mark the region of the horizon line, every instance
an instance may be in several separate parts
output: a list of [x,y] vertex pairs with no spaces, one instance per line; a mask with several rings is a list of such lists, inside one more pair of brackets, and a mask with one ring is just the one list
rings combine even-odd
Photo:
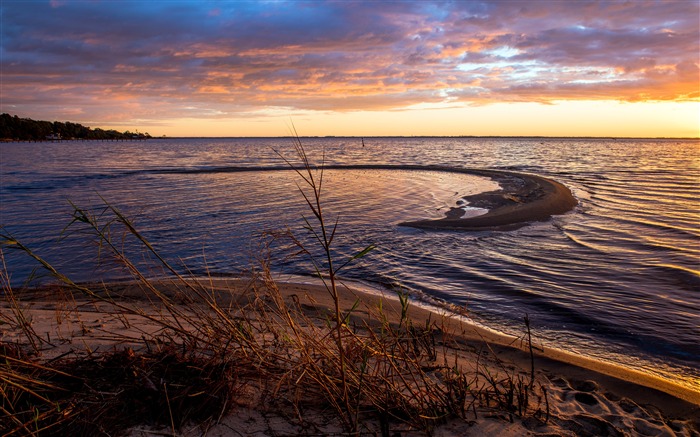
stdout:
[[617,136],[558,136],[536,135],[525,135],[521,136],[515,135],[372,135],[368,136],[354,135],[301,135],[297,136],[293,135],[261,136],[175,136],[160,135],[162,136],[152,136],[148,139],[212,139],[235,138],[278,138],[282,139],[289,138],[356,138],[360,139],[363,138],[502,138],[506,139],[510,138],[533,139],[599,139],[626,140],[630,139],[639,140],[700,140],[700,135],[697,137],[639,137]]

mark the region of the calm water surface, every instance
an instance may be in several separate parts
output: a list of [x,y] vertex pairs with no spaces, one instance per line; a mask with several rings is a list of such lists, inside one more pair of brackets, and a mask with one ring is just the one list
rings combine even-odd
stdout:
[[[521,334],[523,315],[528,314],[542,343],[649,372],[700,389],[700,141],[663,140],[380,138],[365,139],[365,148],[357,138],[303,139],[310,157],[321,157],[323,149],[330,164],[438,165],[448,167],[511,170],[548,176],[570,187],[580,204],[573,212],[508,232],[463,232],[418,230],[396,226],[400,221],[441,216],[465,195],[495,188],[488,179],[448,172],[393,170],[331,170],[325,175],[326,212],[339,221],[338,257],[347,256],[373,242],[378,248],[345,276],[383,284],[400,284],[419,296],[427,296],[466,307],[475,321],[505,332]],[[95,262],[95,248],[72,226],[57,244],[57,239],[71,219],[70,202],[99,213],[102,197],[125,212],[167,258],[184,262],[194,273],[235,274],[249,267],[259,249],[261,232],[289,227],[303,236],[301,214],[307,214],[297,190],[298,177],[291,171],[269,170],[283,164],[272,148],[292,156],[291,139],[179,139],[142,142],[81,142],[0,144],[0,225],[77,280],[121,276],[105,261]],[[17,252],[5,251],[6,264],[16,286],[30,275],[35,265]],[[279,255],[275,265],[282,273],[309,273],[309,264],[301,259],[288,260]],[[231,167],[247,167],[251,171],[235,172],[216,171]]]

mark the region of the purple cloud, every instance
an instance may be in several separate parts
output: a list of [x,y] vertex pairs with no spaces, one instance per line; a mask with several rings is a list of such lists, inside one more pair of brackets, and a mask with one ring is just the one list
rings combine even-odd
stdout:
[[558,99],[667,100],[698,99],[698,69],[700,5],[696,2],[355,2],[202,2],[58,1],[34,2],[6,0],[2,4],[2,112],[18,113],[38,118],[88,120],[164,119],[193,116],[212,118],[244,114],[267,108],[280,108],[337,111],[399,109],[422,103],[482,103],[509,101],[536,101],[545,103]]

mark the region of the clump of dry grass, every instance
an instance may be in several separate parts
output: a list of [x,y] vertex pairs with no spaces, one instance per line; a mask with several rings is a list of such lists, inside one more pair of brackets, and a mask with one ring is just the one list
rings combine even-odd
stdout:
[[65,381],[71,392],[79,395],[73,397],[73,408],[80,412],[70,422],[69,429],[72,435],[93,435],[97,428],[108,434],[142,424],[149,424],[171,428],[173,432],[189,422],[199,423],[214,417],[218,417],[226,411],[239,386],[239,369],[233,356],[224,358],[207,356],[171,344],[158,351],[136,353],[131,349],[112,352],[95,358],[88,358],[66,363],[66,371],[83,376]]
[[16,382],[3,388],[3,413],[7,420],[0,422],[0,434],[5,435],[62,435],[91,436],[97,434],[113,435],[125,432],[130,427],[146,424],[171,428],[174,432],[188,422],[200,423],[225,412],[236,393],[239,374],[234,360],[220,360],[198,354],[172,346],[155,352],[134,352],[131,348],[78,359],[60,360],[44,366],[32,361],[11,358],[3,353],[5,360],[0,372],[3,382],[10,382],[13,376]]
[[66,413],[63,401],[67,393],[63,387],[55,385],[50,379],[57,376],[70,377],[59,370],[42,364],[26,356],[19,345],[5,344],[0,344],[0,412],[0,434],[5,435],[34,435],[51,433],[64,426],[70,413]]
[[[513,372],[490,373],[489,367],[479,365],[479,357],[453,353],[450,332],[441,319],[416,326],[411,320],[408,297],[399,290],[400,315],[393,320],[382,307],[368,307],[358,301],[347,312],[340,306],[338,271],[371,251],[371,244],[345,262],[334,264],[333,245],[337,223],[328,226],[322,204],[322,168],[313,167],[297,138],[296,151],[301,167],[295,168],[305,184],[299,188],[314,218],[306,221],[306,229],[321,247],[322,259],[311,258],[334,304],[330,314],[311,311],[296,298],[285,298],[274,278],[268,257],[262,256],[243,294],[215,288],[211,282],[184,276],[163,258],[125,215],[108,203],[97,214],[74,206],[73,226],[81,226],[95,237],[102,251],[118,261],[140,286],[142,298],[136,303],[121,299],[104,286],[76,284],[9,235],[3,235],[5,245],[23,250],[58,280],[69,304],[79,299],[110,306],[122,317],[135,316],[157,329],[142,329],[137,337],[128,338],[131,348],[46,362],[19,354],[23,348],[5,345],[0,351],[0,395],[2,403],[0,432],[7,435],[92,434],[96,429],[115,434],[142,423],[160,426],[175,432],[187,423],[213,422],[238,405],[258,407],[265,402],[289,407],[289,418],[299,423],[309,422],[304,411],[327,411],[350,435],[368,432],[388,436],[395,429],[422,430],[429,435],[435,426],[451,418],[476,419],[478,410],[494,409],[510,416],[542,415],[542,391],[535,395],[534,374],[528,379]],[[39,354],[43,340],[34,332],[7,278],[3,296],[13,313],[2,317],[22,332],[31,348]],[[135,265],[123,251],[125,238],[135,239],[156,264],[148,267]],[[291,233],[273,233],[272,238],[291,238],[300,254],[312,255]],[[154,270],[162,272],[159,280],[152,280]],[[537,407],[531,407],[532,398],[538,398]],[[365,315],[356,316],[359,307]]]

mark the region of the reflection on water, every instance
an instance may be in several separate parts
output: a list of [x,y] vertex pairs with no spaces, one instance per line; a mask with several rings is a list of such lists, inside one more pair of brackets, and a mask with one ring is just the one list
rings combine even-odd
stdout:
[[[382,283],[399,282],[412,290],[467,307],[476,320],[507,332],[521,332],[522,316],[528,313],[544,343],[562,345],[569,350],[612,360],[671,378],[682,378],[700,391],[700,345],[699,249],[700,225],[700,149],[698,141],[523,139],[384,138],[365,140],[366,148],[355,138],[304,139],[309,156],[320,156],[323,148],[331,164],[414,164],[515,170],[548,176],[569,186],[581,203],[574,212],[510,232],[436,232],[397,227],[396,223],[413,218],[439,217],[472,190],[487,190],[484,179],[441,172],[334,170],[326,173],[325,197],[327,212],[339,218],[338,252],[341,257],[374,242],[378,247],[356,269],[345,272],[352,277]],[[298,180],[290,171],[226,173],[166,173],[164,169],[208,170],[232,166],[268,167],[282,164],[272,149],[291,150],[291,141],[283,139],[202,139],[115,143],[1,144],[0,221],[5,228],[80,279],[91,279],[94,266],[78,254],[91,249],[79,235],[71,235],[59,248],[55,240],[71,216],[67,199],[86,207],[100,206],[98,193],[125,211],[168,258],[184,260],[195,271],[208,271],[229,275],[249,266],[259,232],[288,225],[300,231],[303,202],[297,191]],[[5,253],[14,281],[20,281],[33,267],[14,253]],[[279,259],[276,264],[280,270],[302,274],[309,267],[299,259]]]

